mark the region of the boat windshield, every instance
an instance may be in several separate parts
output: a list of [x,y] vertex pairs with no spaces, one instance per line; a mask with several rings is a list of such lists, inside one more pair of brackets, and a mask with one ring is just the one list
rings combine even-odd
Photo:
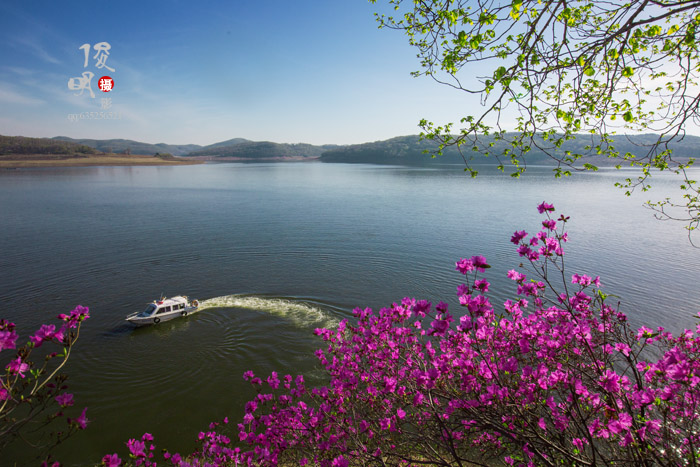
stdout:
[[157,307],[153,304],[149,304],[147,308],[137,316],[143,317],[147,317],[151,315],[156,308]]

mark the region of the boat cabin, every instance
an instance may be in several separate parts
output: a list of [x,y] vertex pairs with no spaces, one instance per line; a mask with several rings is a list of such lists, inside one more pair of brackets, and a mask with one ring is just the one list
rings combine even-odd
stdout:
[[199,303],[196,299],[189,302],[187,296],[176,296],[169,298],[163,298],[154,301],[148,304],[145,310],[127,315],[126,320],[134,324],[139,325],[156,324],[162,321],[168,321],[177,317],[186,316],[190,313],[194,313],[198,311]]
[[146,317],[157,316],[162,314],[171,312],[184,311],[187,306],[187,301],[186,297],[179,296],[161,300],[155,301],[149,304],[145,310],[138,315],[140,317]]

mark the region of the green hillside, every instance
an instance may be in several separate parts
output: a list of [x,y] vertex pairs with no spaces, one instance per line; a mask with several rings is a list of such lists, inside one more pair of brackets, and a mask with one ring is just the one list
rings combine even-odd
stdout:
[[73,142],[63,141],[59,141],[47,138],[34,138],[19,136],[4,136],[0,135],[0,155],[53,155],[96,154],[98,151],[91,147]]
[[188,157],[224,158],[241,159],[245,160],[286,159],[312,159],[319,158],[324,152],[328,150],[329,146],[316,146],[302,143],[296,144],[292,144],[268,142],[239,142],[232,144],[222,146],[220,143],[189,153]]
[[[388,140],[338,147],[323,153],[320,160],[326,162],[361,163],[408,165],[429,165],[439,163],[447,164],[456,163],[464,164],[464,158],[471,163],[498,164],[497,159],[493,156],[487,157],[464,144],[461,148],[462,155],[455,147],[446,148],[441,156],[432,159],[429,153],[436,151],[437,143],[429,140],[422,140],[416,135],[392,138]],[[581,135],[577,138],[567,142],[556,153],[557,157],[564,157],[566,151],[578,152],[587,156],[582,162],[603,166],[611,166],[619,163],[619,159],[609,159],[584,148],[588,145],[594,146],[598,141],[593,139],[588,135]],[[651,134],[618,136],[613,145],[623,154],[629,152],[640,158],[646,156],[649,150],[648,145],[653,144],[659,136]],[[670,144],[674,159],[685,161],[690,158],[700,156],[700,137],[686,136],[683,140]],[[531,165],[553,165],[557,163],[543,151],[534,148],[521,159]],[[491,154],[500,154],[510,146],[506,141],[495,141],[491,138],[483,138],[484,146],[493,143]],[[501,159],[505,163],[509,161]]]
[[59,136],[51,139],[55,140],[71,142],[88,146],[102,152],[109,153],[124,153],[127,151],[133,154],[154,155],[157,153],[169,153],[178,156],[182,156],[190,152],[201,148],[201,146],[192,144],[184,145],[172,145],[163,143],[153,144],[124,139],[110,139],[106,140],[86,139],[75,139],[63,136]]

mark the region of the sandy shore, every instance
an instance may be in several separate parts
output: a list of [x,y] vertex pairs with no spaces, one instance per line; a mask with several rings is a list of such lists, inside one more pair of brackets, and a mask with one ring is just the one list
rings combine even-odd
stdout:
[[63,155],[49,156],[45,155],[0,155],[0,168],[24,168],[47,167],[69,167],[92,166],[160,166],[201,164],[203,161],[184,159],[165,159],[153,156],[145,155],[113,155],[105,154],[86,157],[87,156],[80,156],[76,157]]

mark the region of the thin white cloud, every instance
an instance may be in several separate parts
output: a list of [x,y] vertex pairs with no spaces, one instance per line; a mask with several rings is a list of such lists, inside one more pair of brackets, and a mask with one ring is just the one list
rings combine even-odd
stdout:
[[21,76],[31,76],[35,74],[35,70],[28,69],[23,67],[11,66],[4,66],[3,69],[11,72],[14,74]]
[[19,92],[8,85],[0,83],[0,101],[13,104],[28,105],[42,105],[46,103],[46,102],[40,99],[33,97],[27,96]]
[[26,37],[19,37],[14,39],[14,43],[15,42],[22,47],[29,50],[31,53],[42,60],[52,64],[60,64],[61,62],[49,53],[33,38],[24,36]]

